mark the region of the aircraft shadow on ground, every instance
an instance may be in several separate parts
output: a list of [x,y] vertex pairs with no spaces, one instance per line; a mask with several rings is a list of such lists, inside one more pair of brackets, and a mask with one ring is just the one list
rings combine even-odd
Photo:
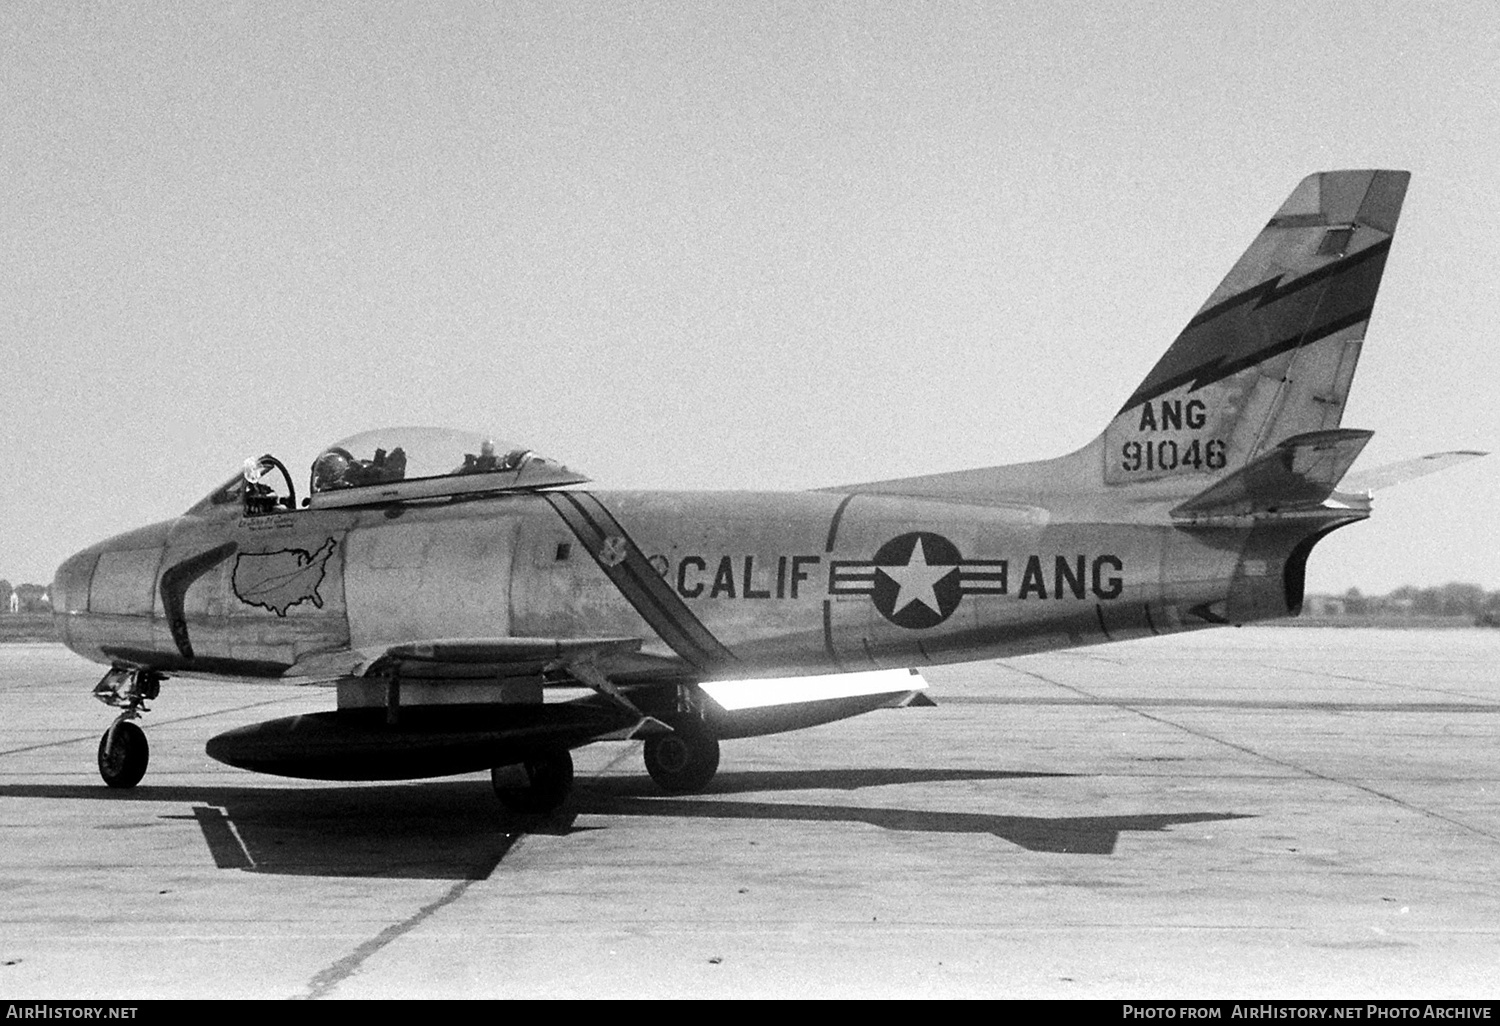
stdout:
[[562,836],[609,826],[578,822],[579,817],[644,817],[772,822],[860,823],[906,833],[987,834],[1034,852],[1104,855],[1114,853],[1121,832],[1160,832],[1179,825],[1244,818],[1243,814],[1203,812],[1071,817],[1008,816],[971,812],[831,803],[725,800],[720,796],[828,789],[845,790],[894,785],[1066,776],[1071,775],[959,769],[854,769],[721,773],[704,795],[663,797],[646,777],[609,777],[581,780],[564,808],[549,816],[514,816],[499,808],[487,781],[467,780],[319,788],[151,786],[120,792],[93,785],[0,785],[0,797],[175,804],[184,808],[159,814],[162,821],[194,821],[217,867],[281,875],[469,880],[487,879],[518,840],[529,834]]
[[[922,809],[773,802],[720,801],[714,798],[717,788],[705,795],[672,798],[644,797],[611,791],[597,782],[579,788],[570,804],[556,819],[585,814],[607,816],[651,816],[788,822],[805,821],[862,823],[893,831],[955,834],[976,833],[989,834],[1031,851],[1073,854],[1113,854],[1121,832],[1161,832],[1175,825],[1246,818],[1242,813],[1171,813],[1122,816],[1037,817]],[[1004,774],[1013,777],[1032,774]]]

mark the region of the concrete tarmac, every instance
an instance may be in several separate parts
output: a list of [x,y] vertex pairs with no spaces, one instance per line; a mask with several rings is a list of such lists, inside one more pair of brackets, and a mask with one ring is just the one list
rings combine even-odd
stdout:
[[213,763],[202,750],[210,735],[256,720],[332,708],[333,694],[321,689],[168,680],[145,722],[153,753],[147,778],[132,792],[109,791],[98,779],[94,751],[113,714],[88,694],[101,672],[55,645],[0,645],[0,995],[8,999],[496,997],[667,997],[1496,998],[1500,978],[1500,632],[1244,628],[926,671],[938,708],[882,711],[808,731],[725,743],[721,772],[705,795],[662,798],[643,772],[638,743],[604,743],[577,752],[578,789],[559,815],[529,822],[502,814],[483,775],[398,785],[301,782],[258,776]]

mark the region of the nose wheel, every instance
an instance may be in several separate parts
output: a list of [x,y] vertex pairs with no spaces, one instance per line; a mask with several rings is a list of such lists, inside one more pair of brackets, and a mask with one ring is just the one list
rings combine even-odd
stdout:
[[144,777],[149,761],[149,746],[144,731],[133,722],[121,719],[115,722],[101,737],[98,752],[98,764],[101,777],[108,786],[114,788],[132,788]]
[[134,721],[147,709],[145,702],[156,697],[159,692],[161,675],[148,669],[116,667],[108,671],[93,691],[94,696],[106,704],[123,710],[100,740],[97,759],[101,777],[110,788],[133,788],[144,776],[149,760],[149,746],[144,732]]

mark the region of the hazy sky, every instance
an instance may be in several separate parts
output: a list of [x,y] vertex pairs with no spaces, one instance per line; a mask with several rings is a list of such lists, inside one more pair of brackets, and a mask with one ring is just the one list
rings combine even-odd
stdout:
[[[1450,448],[1500,449],[1500,9],[1490,0],[1436,3],[630,3],[546,4],[65,3],[0,4],[0,460],[0,576],[45,583],[65,555],[106,535],[177,514],[264,450],[303,470],[326,443],[367,428],[407,422],[487,429],[590,472],[599,487],[802,488],[1042,458],[1074,449],[1096,435],[1303,174],[1338,167],[1406,168],[1414,177],[1344,425],[1376,430],[1361,467]],[[1469,581],[1500,589],[1500,455],[1378,495],[1376,518],[1322,542],[1309,565],[1312,591]]]

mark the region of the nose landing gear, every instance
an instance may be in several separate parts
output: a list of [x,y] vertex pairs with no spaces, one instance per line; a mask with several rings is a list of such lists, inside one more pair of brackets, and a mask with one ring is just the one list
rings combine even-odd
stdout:
[[148,669],[115,667],[108,671],[93,691],[94,696],[106,704],[123,710],[101,738],[98,750],[98,765],[101,777],[111,788],[132,788],[143,778],[149,761],[149,746],[144,732],[134,723],[147,709],[145,702],[156,698],[159,692],[162,675]]

